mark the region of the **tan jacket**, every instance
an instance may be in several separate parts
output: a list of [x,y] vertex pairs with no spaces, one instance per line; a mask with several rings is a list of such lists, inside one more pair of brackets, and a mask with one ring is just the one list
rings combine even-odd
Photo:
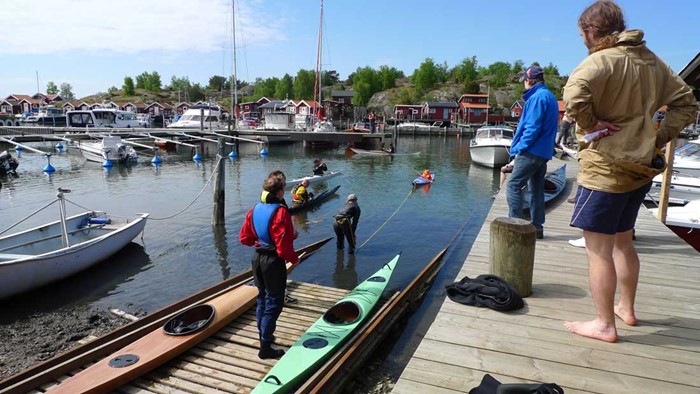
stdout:
[[[577,121],[576,135],[580,145],[578,183],[586,188],[615,193],[629,192],[649,183],[653,177],[662,171],[650,166],[656,150],[669,141],[677,137],[681,130],[694,120],[697,109],[696,101],[690,89],[670,67],[646,47],[642,30],[630,30],[620,33],[617,46],[592,53],[573,70],[564,89],[563,97],[566,104],[566,112]],[[615,134],[590,143],[583,142],[584,131],[594,127],[599,120],[610,122],[622,128]],[[653,119],[654,113],[664,105],[668,106],[665,118],[657,131]]]

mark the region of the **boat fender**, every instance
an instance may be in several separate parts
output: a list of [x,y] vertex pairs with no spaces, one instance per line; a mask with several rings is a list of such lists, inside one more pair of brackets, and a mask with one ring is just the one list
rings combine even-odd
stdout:
[[90,218],[89,220],[89,224],[111,224],[111,219],[109,218],[105,218],[99,217],[101,218]]

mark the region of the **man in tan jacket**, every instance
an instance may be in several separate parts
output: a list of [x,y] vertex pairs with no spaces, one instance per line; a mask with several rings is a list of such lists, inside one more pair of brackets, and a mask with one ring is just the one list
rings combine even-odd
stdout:
[[[627,325],[637,324],[634,305],[639,275],[639,258],[632,242],[633,231],[639,209],[653,177],[663,171],[665,164],[657,159],[658,149],[674,138],[694,119],[697,108],[691,90],[670,67],[646,47],[642,30],[626,30],[622,11],[615,2],[600,0],[588,7],[578,19],[579,31],[590,53],[571,74],[564,90],[565,111],[577,122],[577,138],[580,144],[578,186],[571,226],[583,229],[589,264],[589,284],[596,309],[596,317],[593,321],[564,323],[566,328],[576,334],[609,342],[617,341],[615,314]],[[663,104],[668,106],[667,115],[657,130],[652,116]],[[616,285],[621,289],[619,303],[614,305]]]

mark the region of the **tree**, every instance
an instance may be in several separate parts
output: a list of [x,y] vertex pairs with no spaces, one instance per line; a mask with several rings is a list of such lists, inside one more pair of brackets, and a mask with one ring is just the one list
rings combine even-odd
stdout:
[[313,99],[314,95],[315,77],[315,71],[309,70],[300,69],[293,83],[293,95],[295,99]]
[[204,90],[200,84],[199,83],[195,83],[195,84],[188,87],[186,92],[188,97],[192,101],[197,101],[204,100],[206,97]]
[[293,90],[293,79],[289,74],[285,74],[276,84],[274,93],[274,97],[280,99],[287,99],[292,96]]
[[219,91],[223,91],[227,84],[227,78],[222,76],[215,75],[210,78],[208,84],[207,88],[211,90]]
[[322,86],[331,86],[339,82],[339,76],[336,70],[330,70],[328,71],[322,71],[321,74],[321,80]]
[[432,58],[426,58],[424,62],[414,72],[410,79],[415,86],[417,95],[422,95],[446,77],[446,69],[441,66],[436,65]]
[[366,106],[373,95],[377,92],[381,90],[381,83],[378,72],[370,67],[364,67],[362,68],[358,68],[353,75],[353,89],[355,93],[352,99],[352,103],[357,106]]
[[160,93],[162,84],[160,76],[158,72],[155,71],[149,75],[147,84],[146,89],[151,92],[156,93]]
[[512,67],[512,72],[513,74],[517,74],[522,73],[525,69],[524,62],[521,60],[519,59],[515,61]]
[[136,88],[139,89],[146,89],[146,87],[148,80],[149,75],[146,71],[136,76]]
[[114,86],[112,86],[107,90],[107,94],[110,96],[117,96],[118,94],[118,88]]
[[486,71],[490,77],[489,78],[489,85],[493,88],[498,88],[506,86],[511,79],[510,77],[511,73],[511,65],[506,62],[501,62],[500,61],[489,65]]
[[387,90],[396,87],[396,80],[405,76],[403,72],[395,68],[384,65],[379,67],[378,75],[381,85],[381,90]]
[[559,72],[558,67],[554,65],[550,62],[548,65],[543,68],[543,69],[545,76],[560,76]]
[[279,79],[275,77],[271,78],[263,79],[258,77],[255,82],[253,94],[253,100],[256,100],[262,97],[274,97],[276,87]]
[[75,98],[74,94],[72,91],[72,86],[68,83],[62,83],[60,86],[60,93],[59,93],[62,98],[67,101],[74,100]]
[[122,87],[124,95],[128,96],[132,96],[135,95],[135,90],[134,81],[132,77],[126,76],[124,79]]
[[54,94],[58,93],[58,88],[54,82],[53,81],[49,81],[47,84],[46,90],[47,94]]
[[479,85],[477,81],[479,74],[478,63],[475,55],[471,57],[463,59],[461,63],[452,70],[452,76],[455,80],[457,82],[461,84],[464,93],[479,93]]

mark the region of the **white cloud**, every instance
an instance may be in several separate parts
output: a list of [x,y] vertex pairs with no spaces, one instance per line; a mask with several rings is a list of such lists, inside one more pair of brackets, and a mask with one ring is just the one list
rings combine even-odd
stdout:
[[[122,0],[118,1],[90,0],[35,0],[31,2],[11,2],[3,6],[3,11],[0,15],[0,25],[6,33],[11,33],[11,39],[2,41],[4,55],[43,54],[72,52],[133,54],[146,51],[173,52],[209,52],[220,51],[223,44],[231,42],[231,0]],[[245,46],[265,46],[273,41],[285,41],[284,19],[274,16],[275,9],[261,1],[240,5],[236,4],[236,39],[245,38]]]

